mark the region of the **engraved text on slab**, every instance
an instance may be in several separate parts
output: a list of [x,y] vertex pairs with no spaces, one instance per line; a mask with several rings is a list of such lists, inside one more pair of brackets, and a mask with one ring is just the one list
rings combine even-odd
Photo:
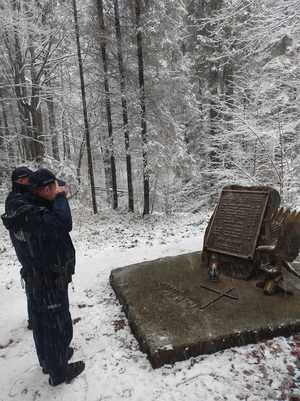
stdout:
[[233,190],[223,190],[209,231],[207,241],[205,245],[208,250],[239,257],[249,259],[253,258],[265,211],[269,195],[269,192],[259,191]]

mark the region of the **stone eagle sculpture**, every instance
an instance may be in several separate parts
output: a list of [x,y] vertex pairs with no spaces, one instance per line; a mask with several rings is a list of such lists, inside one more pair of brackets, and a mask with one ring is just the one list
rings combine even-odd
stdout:
[[271,244],[267,245],[261,245],[256,248],[260,259],[259,269],[264,272],[266,276],[263,286],[265,294],[272,295],[282,288],[278,285],[283,279],[283,269],[285,269],[300,279],[300,275],[291,264],[298,256],[300,249],[300,213],[289,209],[280,208],[275,211],[271,217],[270,231]]

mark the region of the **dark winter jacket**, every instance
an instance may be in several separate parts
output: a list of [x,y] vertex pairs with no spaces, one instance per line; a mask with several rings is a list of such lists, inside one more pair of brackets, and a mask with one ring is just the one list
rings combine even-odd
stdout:
[[6,212],[2,217],[3,223],[9,231],[18,257],[23,267],[24,275],[34,276],[34,278],[42,283],[51,287],[60,278],[69,281],[74,273],[75,261],[75,251],[69,233],[72,229],[72,218],[68,202],[64,195],[59,194],[53,202],[49,202],[35,197],[29,193],[11,192],[6,200]]
[[30,275],[32,275],[32,271],[33,259],[29,251],[25,236],[26,234],[20,229],[21,221],[23,218],[25,212],[28,208],[30,204],[28,199],[30,196],[30,186],[14,183],[13,188],[6,199],[5,204],[5,214],[1,216],[4,224],[9,231],[11,240],[16,252],[17,258],[22,266],[21,271],[21,276],[26,279]]

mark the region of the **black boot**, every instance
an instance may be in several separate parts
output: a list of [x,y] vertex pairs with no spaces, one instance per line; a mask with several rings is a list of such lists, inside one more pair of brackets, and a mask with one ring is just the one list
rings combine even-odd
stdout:
[[67,354],[67,358],[69,361],[72,357],[74,353],[74,348],[72,347],[68,347]]
[[67,369],[65,381],[66,383],[70,383],[73,379],[82,373],[85,368],[85,363],[82,361],[78,361],[73,363],[68,364]]
[[[74,353],[74,348],[72,347],[68,347],[67,354],[67,358],[69,361],[72,357]],[[47,369],[43,367],[42,370],[42,371],[44,374],[48,374],[49,373]]]
[[78,362],[71,363],[67,365],[65,373],[63,377],[56,378],[50,376],[49,379],[49,384],[52,386],[56,386],[62,383],[69,383],[76,377],[82,373],[85,368],[85,363],[82,361],[76,361]]

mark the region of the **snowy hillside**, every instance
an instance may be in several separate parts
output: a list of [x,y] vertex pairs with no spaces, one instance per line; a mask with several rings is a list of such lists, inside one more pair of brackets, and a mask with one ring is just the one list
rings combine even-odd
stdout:
[[74,320],[74,336],[73,343],[75,350],[73,360],[82,359],[86,360],[86,371],[69,385],[64,384],[52,389],[47,383],[48,377],[42,373],[38,365],[34,349],[32,334],[26,327],[25,295],[20,285],[19,267],[9,242],[7,233],[0,225],[0,300],[1,304],[0,317],[0,400],[25,401],[29,400],[98,401],[110,400],[153,401],[202,401],[240,400],[257,401],[286,400],[289,389],[298,371],[293,354],[297,353],[297,338],[280,338],[260,344],[231,349],[211,355],[198,357],[156,370],[152,369],[145,355],[139,351],[138,345],[129,328],[125,317],[108,281],[111,269],[146,260],[198,250],[202,244],[202,234],[205,223],[201,215],[178,215],[171,217],[151,216],[144,221],[137,217],[122,216],[109,212],[93,217],[78,211],[75,216],[73,237],[77,251],[77,267],[74,292],[70,289],[71,314]]

